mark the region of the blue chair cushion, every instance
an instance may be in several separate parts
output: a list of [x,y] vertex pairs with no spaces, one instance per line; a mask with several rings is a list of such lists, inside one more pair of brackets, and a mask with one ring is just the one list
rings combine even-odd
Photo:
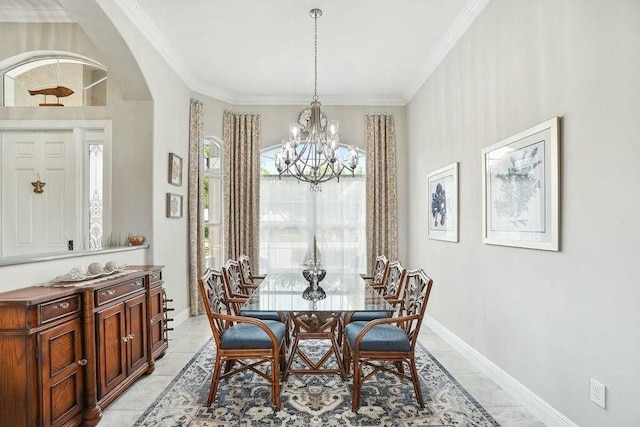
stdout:
[[[360,342],[360,350],[367,351],[397,351],[406,352],[411,350],[411,344],[404,330],[392,324],[384,324],[371,328]],[[345,328],[345,332],[351,348],[354,349],[356,338],[362,330],[370,322],[362,321],[348,323]]]
[[[221,344],[221,348],[226,349],[244,349],[267,348],[272,348],[272,341],[264,331],[260,327],[245,323],[238,323],[225,331],[222,335]],[[286,331],[284,323],[270,320],[264,320],[263,323],[273,332],[277,339],[280,344],[284,338]]]
[[271,312],[251,311],[240,311],[240,316],[253,318],[262,320],[266,320],[281,321],[281,319],[278,312]]
[[365,312],[359,311],[361,312],[354,312],[351,318],[351,322],[362,321],[370,321],[378,319],[385,318],[389,317],[389,313],[384,311],[373,311]]

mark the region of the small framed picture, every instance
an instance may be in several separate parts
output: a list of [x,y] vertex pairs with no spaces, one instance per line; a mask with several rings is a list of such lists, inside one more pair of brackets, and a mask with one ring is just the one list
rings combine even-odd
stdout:
[[559,251],[559,199],[558,138],[559,118],[554,118],[508,138],[482,150],[482,168],[483,242],[489,244],[519,247],[555,251]]
[[168,218],[181,218],[183,209],[183,196],[171,193],[167,193],[166,198],[166,214]]
[[168,178],[168,182],[173,185],[180,186],[182,185],[182,165],[183,161],[182,158],[173,153],[169,153],[169,163]]
[[431,173],[427,176],[428,202],[429,209],[428,228],[428,238],[433,239],[454,242],[458,242],[458,162],[452,164]]

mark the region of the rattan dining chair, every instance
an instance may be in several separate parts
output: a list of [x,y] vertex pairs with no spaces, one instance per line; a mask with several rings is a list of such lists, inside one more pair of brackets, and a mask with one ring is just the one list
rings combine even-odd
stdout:
[[248,300],[249,296],[244,291],[245,287],[241,277],[241,270],[239,262],[234,260],[228,260],[222,268],[222,274],[224,282],[227,301],[233,314],[241,316],[250,317],[265,320],[275,320],[285,322],[286,318],[285,313],[273,312],[251,311],[242,310],[241,306]]
[[[266,320],[262,320],[230,314],[226,301],[222,274],[218,271],[209,269],[202,278],[198,279],[199,290],[203,300],[215,342],[216,353],[207,405],[210,406],[216,396],[220,380],[244,371],[250,370],[269,381],[271,385],[272,401],[275,407],[280,409],[280,372],[285,366],[285,342],[286,328],[282,322]],[[264,372],[256,367],[266,363],[270,364],[270,371]],[[236,363],[240,364],[239,368],[233,369]],[[225,371],[221,373],[224,365]]]
[[378,255],[374,264],[374,269],[372,275],[360,275],[371,285],[380,285],[384,283],[387,277],[389,270],[389,262],[385,255]]
[[224,264],[222,268],[222,273],[230,287],[230,290],[233,295],[239,297],[248,297],[254,291],[257,286],[253,284],[244,282],[240,264],[238,260],[229,259]]
[[240,266],[240,271],[243,282],[246,285],[256,286],[267,276],[261,275],[253,275],[249,256],[242,253],[238,259]]
[[[407,271],[399,261],[394,261],[388,264],[387,272],[382,283],[371,286],[375,289],[391,304],[396,304],[402,293],[405,283],[405,276]],[[352,321],[368,321],[390,316],[387,312],[356,312],[349,316],[345,316],[345,323],[348,323]]]
[[[401,378],[408,379],[412,381],[419,405],[424,408],[424,402],[416,366],[415,355],[415,349],[419,331],[428,301],[433,281],[421,269],[409,271],[407,275],[406,286],[398,317],[379,319],[368,322],[364,321],[351,322],[345,326],[345,343],[343,353],[345,370],[349,370],[351,363],[353,363],[353,388],[352,411],[357,412],[359,405],[361,387],[364,382],[372,377],[379,371],[389,372]],[[410,375],[404,373],[404,363],[408,363],[410,370]],[[364,376],[363,367],[373,368]]]
[[[403,290],[405,280],[406,270],[399,261],[394,261],[386,264],[385,271],[382,276],[384,278],[382,282],[377,285],[370,285],[375,289],[392,305],[398,310],[399,300]],[[384,311],[362,311],[358,312],[346,313],[343,317],[341,324],[338,330],[338,344],[343,346],[344,325],[356,321],[370,321],[378,319],[390,317],[392,313]]]

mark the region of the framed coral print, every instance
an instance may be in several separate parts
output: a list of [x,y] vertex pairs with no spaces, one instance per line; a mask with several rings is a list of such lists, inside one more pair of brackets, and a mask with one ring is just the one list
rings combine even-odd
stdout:
[[428,238],[453,242],[458,242],[458,164],[457,162],[437,170],[427,175],[428,203],[429,205]]
[[555,251],[559,250],[559,168],[558,160],[559,118],[554,118],[508,138],[482,150],[482,177],[483,243],[501,245]]
[[183,196],[171,193],[166,193],[166,216],[169,218],[181,218],[183,209]]
[[169,183],[173,185],[180,186],[182,185],[182,158],[173,153],[169,153],[169,170],[168,174],[169,178]]

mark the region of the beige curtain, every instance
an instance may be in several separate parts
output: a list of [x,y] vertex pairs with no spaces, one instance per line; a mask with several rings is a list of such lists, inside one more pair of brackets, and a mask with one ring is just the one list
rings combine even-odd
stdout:
[[367,114],[366,119],[366,159],[367,225],[367,266],[373,266],[377,255],[384,255],[390,260],[397,260],[397,237],[398,233],[397,218],[397,188],[395,131],[393,114]]
[[261,120],[259,114],[243,113],[237,113],[225,111],[224,116],[223,145],[224,149],[223,172],[223,181],[225,193],[224,214],[224,226],[226,253],[226,257],[236,259],[243,253],[250,257],[252,271],[258,271],[259,243],[259,186],[260,170],[259,155],[261,143]]
[[203,159],[204,155],[203,148],[203,102],[191,98],[190,117],[189,151],[188,200],[189,228],[189,261],[190,265],[189,272],[190,315],[197,315],[205,313],[198,290],[198,278],[204,274],[204,242],[203,201]]

